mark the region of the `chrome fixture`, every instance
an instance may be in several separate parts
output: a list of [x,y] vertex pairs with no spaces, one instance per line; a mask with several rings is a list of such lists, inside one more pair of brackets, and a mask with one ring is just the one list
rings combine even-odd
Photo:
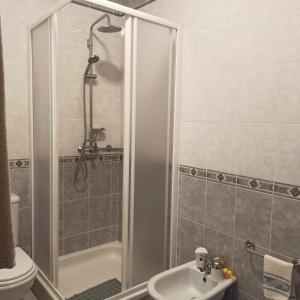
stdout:
[[[256,246],[254,242],[249,240],[246,240],[245,242],[245,246],[246,250],[249,254],[253,254],[260,257],[264,257],[264,254],[261,253],[256,251]],[[300,267],[300,259],[292,259],[291,263],[293,263],[294,267],[298,269],[299,271]]]
[[[122,27],[116,26],[111,23],[111,20],[108,14],[104,14],[91,24],[89,32],[89,36],[87,42],[87,46],[89,50],[88,64],[84,72],[83,77],[83,107],[84,129],[84,137],[82,145],[78,147],[78,151],[80,154],[80,158],[77,164],[75,173],[74,182],[74,186],[76,190],[80,191],[84,191],[86,188],[86,181],[88,174],[86,159],[86,154],[93,153],[98,153],[100,149],[97,144],[97,141],[101,140],[105,135],[105,128],[94,128],[93,123],[93,88],[94,82],[97,78],[97,75],[93,71],[93,65],[100,61],[99,56],[93,54],[93,30],[96,24],[97,24],[106,18],[108,24],[98,27],[98,31],[104,33],[111,33],[120,32],[122,29]],[[89,130],[87,123],[86,93],[86,85],[90,86],[89,87]]]

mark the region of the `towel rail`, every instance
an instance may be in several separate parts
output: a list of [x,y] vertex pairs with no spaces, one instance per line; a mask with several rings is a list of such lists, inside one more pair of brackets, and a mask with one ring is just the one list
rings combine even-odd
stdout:
[[[253,254],[260,257],[264,257],[264,254],[261,253],[256,251],[256,246],[254,242],[249,240],[248,239],[245,243],[245,247],[247,251],[249,254]],[[300,269],[300,259],[293,259],[292,262],[295,268]]]

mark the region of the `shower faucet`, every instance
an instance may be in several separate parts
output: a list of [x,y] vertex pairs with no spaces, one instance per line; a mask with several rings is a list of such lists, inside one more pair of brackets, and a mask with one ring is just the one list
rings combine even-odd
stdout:
[[78,152],[81,153],[97,153],[101,150],[100,149],[97,144],[97,140],[102,140],[100,139],[104,137],[105,128],[92,128],[89,133],[89,139],[84,142],[83,145],[78,147]]

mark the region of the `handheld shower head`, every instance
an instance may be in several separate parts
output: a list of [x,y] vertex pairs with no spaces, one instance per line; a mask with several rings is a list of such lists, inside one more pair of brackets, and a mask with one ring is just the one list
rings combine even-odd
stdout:
[[93,64],[99,61],[99,56],[95,55],[90,57],[89,56],[88,62],[89,64]]
[[99,57],[96,55],[89,57],[88,60],[88,64],[84,73],[84,77],[86,78],[90,78],[95,79],[96,77],[96,75],[92,76],[94,74],[90,74],[92,64],[94,64],[98,62],[99,61]]

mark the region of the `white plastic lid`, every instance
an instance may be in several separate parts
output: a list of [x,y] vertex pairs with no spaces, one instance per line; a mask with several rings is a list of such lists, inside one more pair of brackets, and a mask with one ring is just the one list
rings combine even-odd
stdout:
[[11,193],[11,203],[15,203],[20,201],[20,199],[18,195]]
[[10,269],[0,269],[0,286],[4,284],[8,281],[16,280],[21,277],[27,274],[33,269],[34,265],[33,261],[32,260],[21,248],[17,247],[16,250],[16,264],[14,268]]

